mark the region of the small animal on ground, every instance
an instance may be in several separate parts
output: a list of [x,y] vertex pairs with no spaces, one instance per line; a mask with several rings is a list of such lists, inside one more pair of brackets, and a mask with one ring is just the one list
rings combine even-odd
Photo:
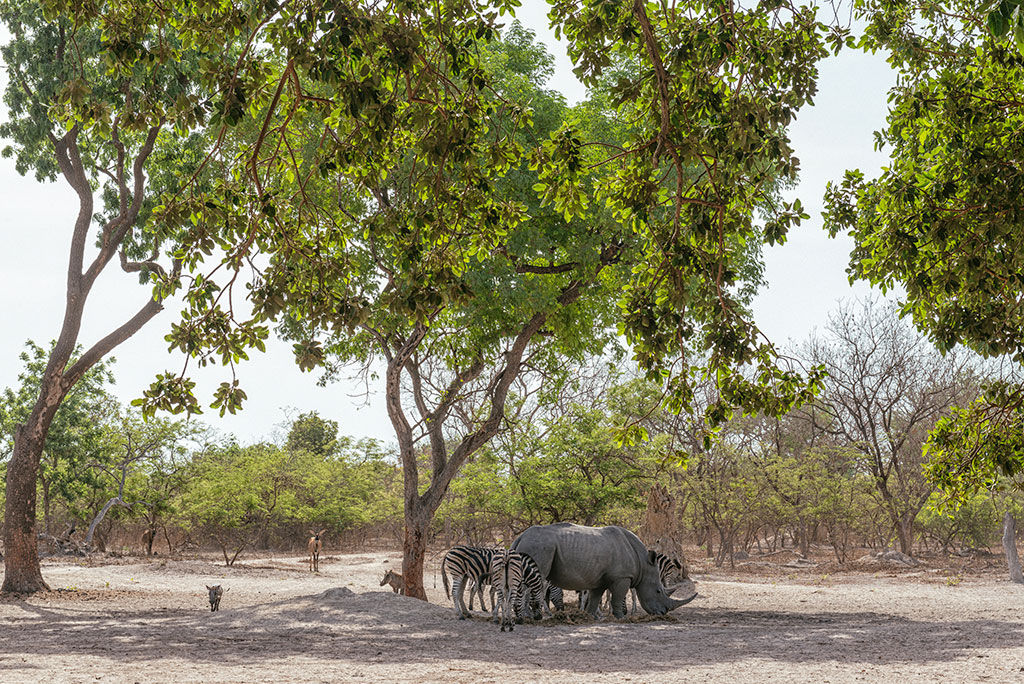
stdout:
[[322,546],[322,542],[321,538],[327,530],[325,528],[318,531],[310,530],[310,537],[308,541],[309,565],[310,572],[319,572],[319,557]]
[[212,586],[206,585],[206,589],[208,590],[210,607],[211,611],[215,611],[219,610],[220,601],[225,589],[222,589],[221,585],[216,585]]
[[404,581],[402,575],[391,570],[387,570],[380,584],[381,588],[386,584],[391,586],[395,594],[404,594]]

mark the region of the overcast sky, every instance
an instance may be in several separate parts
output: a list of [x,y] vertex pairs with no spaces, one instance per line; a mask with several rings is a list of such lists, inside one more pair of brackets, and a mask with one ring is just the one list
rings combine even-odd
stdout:
[[[840,179],[847,168],[859,168],[872,177],[886,160],[872,149],[872,133],[884,125],[887,92],[895,79],[882,58],[848,50],[823,62],[815,106],[802,111],[789,132],[801,164],[801,182],[789,195],[800,198],[812,218],[790,233],[787,244],[765,251],[767,286],[755,300],[755,315],[761,329],[780,345],[804,339],[813,329],[822,327],[839,300],[864,296],[869,290],[861,284],[851,289],[845,273],[851,242],[847,239],[830,240],[822,227],[820,212],[826,181]],[[44,345],[57,336],[62,318],[68,243],[78,204],[66,183],[40,184],[15,172],[13,159],[0,159],[0,388],[14,386],[22,366],[17,356],[28,338]],[[298,371],[288,345],[271,339],[267,354],[257,354],[241,368],[241,382],[249,398],[242,413],[221,419],[209,408],[203,419],[225,432],[234,433],[243,443],[267,438],[292,414],[313,410],[339,423],[342,434],[394,441],[381,394],[365,397],[365,387],[352,382],[316,387],[316,376]],[[168,309],[115,351],[117,383],[114,391],[125,403],[138,396],[160,371],[181,371],[183,357],[169,355],[164,337],[175,317]],[[143,303],[148,291],[114,265],[101,277],[89,299],[80,341],[87,346],[125,320]],[[575,103],[585,95],[572,73],[572,64],[546,25],[547,2],[525,0],[518,16],[556,56],[556,73],[551,84]],[[214,386],[231,378],[226,368],[207,369],[193,374],[203,405],[210,403]],[[6,72],[0,74],[0,87],[6,87]],[[0,104],[0,120],[6,119],[6,109]],[[7,41],[7,33],[0,28],[0,41]]]

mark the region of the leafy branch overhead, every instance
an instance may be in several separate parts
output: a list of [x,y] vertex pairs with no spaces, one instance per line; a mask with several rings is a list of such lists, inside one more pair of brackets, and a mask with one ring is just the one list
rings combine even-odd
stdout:
[[[620,293],[610,322],[626,338],[651,377],[669,377],[675,405],[686,405],[694,383],[704,373],[719,380],[724,398],[709,416],[717,422],[735,409],[778,411],[810,396],[819,376],[802,377],[778,367],[775,351],[752,322],[744,303],[760,281],[760,244],[784,242],[787,231],[807,216],[799,202],[781,203],[777,189],[795,178],[799,168],[785,130],[816,91],[817,62],[841,42],[845,31],[820,24],[812,7],[766,2],[748,9],[717,2],[689,2],[669,8],[649,3],[551,2],[551,24],[565,40],[590,97],[552,121],[547,101],[503,78],[493,47],[502,36],[501,22],[518,2],[455,1],[444,5],[408,0],[388,4],[255,3],[200,10],[188,3],[128,4],[116,22],[106,9],[50,5],[102,24],[120,68],[170,59],[179,53],[139,39],[140,28],[158,23],[174,26],[177,42],[197,51],[212,49],[216,30],[239,36],[243,47],[228,60],[199,59],[196,68],[217,94],[190,107],[210,128],[209,172],[155,209],[157,224],[186,226],[178,257],[186,274],[162,287],[161,295],[186,289],[186,312],[169,337],[171,345],[199,359],[232,364],[263,343],[267,323],[286,314],[309,332],[296,348],[304,369],[320,363],[315,331],[358,331],[384,318],[429,324],[441,313],[480,302],[481,272],[518,274],[524,282],[545,279],[551,283],[533,309],[553,303],[574,276]],[[195,411],[199,404],[154,398],[174,386],[164,381],[142,403]],[[219,406],[238,406],[233,377]],[[242,319],[245,298],[253,304],[253,316]],[[502,192],[511,182],[530,192]]]
[[[848,271],[852,279],[863,279],[886,290],[902,287],[906,293],[902,311],[944,352],[962,344],[986,356],[1011,358],[1018,367],[1024,359],[1024,320],[1019,313],[1024,291],[1024,255],[1021,246],[1024,145],[1020,131],[1024,122],[1024,54],[1020,51],[1022,18],[1019,5],[1008,0],[984,6],[955,0],[912,8],[877,2],[860,2],[856,10],[868,23],[860,47],[885,51],[898,76],[885,129],[876,134],[876,147],[888,151],[890,162],[872,181],[859,170],[849,170],[841,181],[829,185],[826,195],[826,226],[833,235],[848,232],[856,241]],[[1014,392],[996,384],[979,402],[943,419],[929,445],[930,475],[954,499],[963,500],[995,473],[1018,474],[1021,461],[1005,429],[1019,423]],[[1018,46],[1006,40],[1011,32]]]

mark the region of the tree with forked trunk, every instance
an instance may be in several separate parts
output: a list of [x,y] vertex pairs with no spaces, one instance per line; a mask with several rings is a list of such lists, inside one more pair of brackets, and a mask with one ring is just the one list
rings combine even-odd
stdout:
[[812,423],[816,429],[851,446],[859,456],[860,465],[871,478],[880,504],[887,513],[902,553],[913,555],[914,521],[935,488],[925,477],[923,448],[930,431],[943,416],[977,396],[980,378],[976,361],[969,352],[951,351],[943,356],[898,315],[897,308],[868,301],[859,312],[847,306],[830,318],[827,337],[813,337],[797,352],[809,364],[822,364],[829,375],[820,399],[796,414]]
[[[195,70],[196,57],[179,51],[173,65],[148,57],[177,51],[174,38],[158,31],[122,41],[118,25],[102,15],[75,18],[31,0],[14,0],[0,4],[0,18],[10,31],[11,39],[0,51],[10,78],[5,95],[10,119],[0,126],[0,135],[14,142],[4,150],[4,157],[14,156],[19,173],[33,172],[40,181],[60,179],[69,185],[78,199],[78,215],[71,229],[63,323],[46,361],[31,408],[15,430],[12,454],[7,470],[4,524],[5,568],[3,591],[32,592],[47,589],[39,567],[36,527],[36,494],[41,455],[52,423],[67,394],[105,357],[162,311],[162,300],[174,287],[182,266],[177,257],[161,258],[162,242],[174,238],[174,226],[154,220],[155,197],[182,184],[196,169],[205,141],[186,132],[203,118],[203,99],[189,70]],[[141,304],[122,323],[77,354],[85,308],[97,280],[113,261],[153,288],[140,296]],[[176,127],[179,137],[167,135]]]

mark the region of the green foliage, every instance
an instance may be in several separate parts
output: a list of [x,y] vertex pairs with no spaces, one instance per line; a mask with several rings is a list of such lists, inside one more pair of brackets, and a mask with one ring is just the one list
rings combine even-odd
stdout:
[[323,420],[314,413],[302,415],[292,423],[287,447],[264,443],[244,447],[237,444],[209,448],[193,456],[186,485],[180,497],[176,519],[185,529],[213,539],[221,548],[227,563],[232,564],[245,549],[279,530],[284,534],[304,534],[309,527],[324,528],[333,534],[355,527],[374,525],[397,516],[401,506],[400,488],[395,485],[397,473],[386,452],[373,440],[354,442],[348,438],[338,439],[336,422]]
[[[519,5],[514,0],[466,1],[438,6],[425,0],[408,0],[394,5],[238,3],[211,8],[180,2],[84,6],[51,0],[29,18],[72,21],[100,47],[93,71],[152,84],[141,121],[159,106],[181,131],[205,124],[218,154],[197,155],[212,173],[188,179],[188,188],[152,210],[154,226],[177,233],[183,246],[174,253],[191,279],[160,281],[160,297],[185,287],[189,306],[167,341],[197,359],[233,364],[264,344],[265,322],[285,312],[296,324],[297,357],[305,370],[326,360],[316,343],[317,334],[440,324],[439,313],[476,332],[457,356],[470,358],[530,312],[548,312],[547,326],[565,342],[592,339],[573,330],[618,327],[652,378],[671,375],[675,405],[686,405],[702,375],[715,378],[722,398],[707,414],[719,423],[736,407],[777,412],[810,397],[818,375],[805,378],[779,369],[743,306],[760,274],[759,245],[784,241],[786,231],[806,216],[800,204],[779,202],[776,189],[798,173],[785,131],[796,112],[814,96],[818,62],[844,35],[817,22],[813,6],[777,5],[723,11],[719,4],[695,1],[679,6],[550,3],[552,24],[564,38],[593,99],[572,112],[542,85],[551,72],[551,59],[515,24],[499,39],[500,17]],[[45,73],[71,118],[101,133],[128,110],[120,89],[80,86],[59,63]],[[250,294],[256,311],[249,321],[233,315],[230,294],[254,251],[274,255]],[[162,380],[141,403],[145,409],[199,410],[189,387]],[[365,360],[373,347],[352,333],[334,350],[339,356]],[[238,409],[244,396],[234,382],[223,384],[214,405],[223,412]],[[597,308],[569,306],[579,288],[598,291],[603,298]],[[499,302],[515,314],[504,327],[493,314]]]
[[338,448],[338,425],[337,421],[323,420],[315,411],[301,415],[293,421],[287,437],[285,448],[291,451],[305,451],[321,457],[333,455]]
[[988,493],[978,493],[966,498],[954,510],[944,505],[941,494],[936,493],[918,516],[918,523],[924,533],[934,538],[944,547],[988,548],[999,543],[1002,532],[1002,517],[1004,506],[1008,505],[1018,516],[1021,509],[1019,502],[1015,503],[1011,500],[1005,499],[1001,502]]
[[981,490],[994,490],[1008,486],[1022,487],[1021,476],[1024,471],[1024,412],[1020,387],[1004,382],[996,382],[986,387],[982,397],[942,418],[929,437],[926,450],[929,459],[925,469],[926,475],[943,493],[942,505],[956,509],[974,499]]
[[524,455],[517,461],[513,480],[519,506],[528,514],[528,519],[538,524],[567,521],[590,525],[613,519],[615,513],[623,509],[642,510],[646,504],[645,490],[660,461],[659,440],[631,446],[617,444],[614,428],[605,410],[576,405],[552,422],[534,453]]
[[[913,7],[873,1],[859,3],[857,12],[869,22],[860,43],[865,49],[886,51],[898,75],[886,128],[876,135],[876,147],[889,149],[890,163],[876,180],[867,180],[860,170],[848,171],[843,181],[828,187],[826,221],[830,233],[849,232],[856,242],[849,269],[851,279],[864,279],[887,290],[902,286],[907,294],[902,310],[943,352],[962,344],[988,356],[1008,355],[1019,365],[1024,359],[1024,327],[1018,306],[1024,291],[1024,254],[1021,250],[1022,212],[1024,138],[1019,134],[1024,126],[1024,56],[1001,38],[1011,31],[1020,42],[1023,20],[1017,2],[977,4],[955,0]],[[942,421],[931,442],[929,476],[953,498],[964,500],[999,473],[1020,473],[1012,395],[1020,395],[1018,389],[1002,390]]]
[[459,539],[476,545],[489,545],[505,537],[509,521],[520,517],[520,511],[517,505],[517,491],[515,482],[510,476],[509,467],[502,458],[499,450],[488,447],[480,451],[463,466],[458,477],[453,480],[444,501],[438,509],[434,527],[435,533]]

